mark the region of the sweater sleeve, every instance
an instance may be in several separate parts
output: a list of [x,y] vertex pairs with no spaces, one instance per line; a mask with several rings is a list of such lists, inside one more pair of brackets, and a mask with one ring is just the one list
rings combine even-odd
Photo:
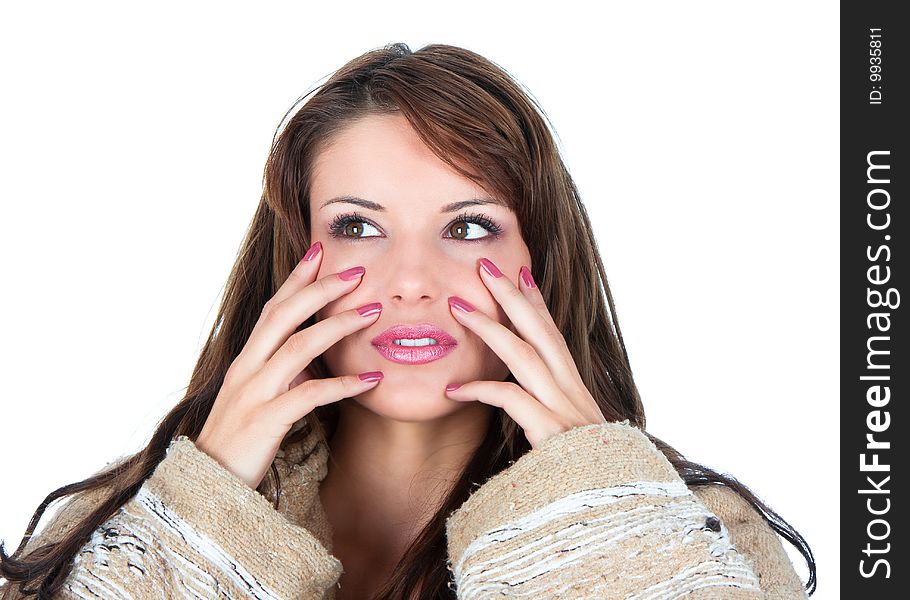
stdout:
[[695,494],[719,519],[728,532],[729,537],[734,546],[751,561],[753,569],[758,578],[765,600],[781,600],[808,599],[805,587],[794,569],[779,537],[757,510],[745,499],[729,487],[720,485],[707,485],[694,488]]
[[[449,564],[459,600],[474,600],[515,595],[539,598],[601,598],[652,599],[684,596],[688,599],[770,599],[763,592],[752,560],[737,549],[724,523],[689,488],[651,440],[627,421],[579,426],[551,437],[483,484],[446,521]],[[789,564],[765,562],[762,566],[793,569]],[[770,581],[776,576],[762,573]]]
[[[73,567],[56,598],[132,598],[137,600],[168,597],[216,598],[282,598],[319,599],[340,578],[341,564],[310,531],[289,521],[257,491],[252,489],[182,435],[172,441],[164,458],[134,496],[96,530],[75,557]],[[67,531],[74,523],[60,520],[87,514],[94,506],[84,506],[87,498],[76,495],[44,530],[30,540],[26,550],[48,542],[53,532]]]

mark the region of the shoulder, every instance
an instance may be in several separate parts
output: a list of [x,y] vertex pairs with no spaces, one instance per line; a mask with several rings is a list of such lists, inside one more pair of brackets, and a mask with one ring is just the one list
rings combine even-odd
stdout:
[[762,521],[764,520],[754,506],[729,486],[714,484],[707,485],[696,485],[690,486],[691,491],[726,524]]
[[691,490],[719,520],[722,527],[726,529],[731,542],[742,555],[751,563],[754,572],[759,579],[760,586],[768,598],[806,598],[805,590],[782,544],[781,539],[758,510],[747,500],[727,485],[692,485]]

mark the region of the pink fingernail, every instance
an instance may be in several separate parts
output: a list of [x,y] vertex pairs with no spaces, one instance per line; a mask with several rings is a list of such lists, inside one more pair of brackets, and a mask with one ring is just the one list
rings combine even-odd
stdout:
[[465,300],[459,297],[455,296],[450,296],[448,299],[450,305],[465,312],[472,312],[476,309],[472,304]]
[[535,282],[532,276],[530,269],[523,265],[520,270],[520,277],[527,287],[532,289],[537,287]]
[[371,382],[378,381],[383,379],[384,375],[382,371],[373,371],[361,373],[357,376],[363,381]]
[[356,266],[343,271],[338,274],[342,280],[349,281],[361,276],[365,273],[365,268],[362,266]]
[[486,258],[479,258],[482,267],[486,272],[492,276],[497,278],[502,277],[503,274],[493,262]]
[[356,309],[359,314],[364,317],[371,316],[381,311],[382,309],[382,303],[377,302],[366,304]]
[[304,261],[309,261],[313,259],[320,252],[322,247],[321,242],[318,241],[311,245],[311,246],[306,253],[303,258]]
[[456,390],[461,387],[461,384],[450,384],[446,386],[446,391],[449,392]]

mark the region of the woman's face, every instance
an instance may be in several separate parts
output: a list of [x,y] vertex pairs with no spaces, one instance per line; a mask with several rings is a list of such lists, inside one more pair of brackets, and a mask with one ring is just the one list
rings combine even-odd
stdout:
[[[481,338],[455,320],[449,309],[448,296],[458,295],[514,332],[514,327],[481,280],[477,262],[480,257],[489,257],[516,286],[521,265],[532,267],[528,249],[522,238],[515,213],[501,203],[465,203],[473,199],[493,199],[486,191],[453,170],[426,147],[401,115],[371,115],[346,128],[316,157],[310,195],[311,239],[322,243],[324,252],[318,278],[361,264],[367,270],[356,290],[326,305],[317,315],[318,320],[372,302],[382,302],[382,313],[374,324],[345,337],[324,352],[324,360],[333,376],[379,370],[385,374],[381,383],[355,400],[373,412],[402,421],[428,420],[456,411],[460,403],[445,397],[445,385],[481,379],[503,381],[510,371]],[[405,364],[385,358],[371,342],[378,335],[393,325],[414,325],[428,323],[441,329],[457,341],[454,349],[441,358],[420,364]],[[347,195],[373,203],[372,208],[334,199]],[[489,220],[493,225],[472,222],[472,214]],[[353,213],[357,216],[346,223],[337,219]]]

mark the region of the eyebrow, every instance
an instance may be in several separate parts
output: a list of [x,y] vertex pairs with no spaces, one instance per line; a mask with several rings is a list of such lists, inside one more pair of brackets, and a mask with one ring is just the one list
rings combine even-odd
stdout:
[[[506,204],[499,200],[491,198],[473,198],[471,199],[454,202],[443,206],[439,214],[443,214],[457,211],[468,206],[479,205],[498,205],[508,208]],[[320,209],[330,204],[339,202],[357,205],[361,207],[379,212],[387,211],[385,207],[372,201],[349,195],[342,195],[331,199],[323,203],[320,207]]]

